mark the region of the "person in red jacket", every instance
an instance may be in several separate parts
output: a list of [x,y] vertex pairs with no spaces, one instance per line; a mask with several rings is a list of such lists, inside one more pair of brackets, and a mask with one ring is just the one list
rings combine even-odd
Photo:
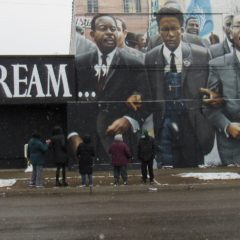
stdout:
[[131,156],[131,154],[129,148],[127,144],[123,142],[123,138],[121,134],[118,134],[114,136],[114,141],[110,146],[108,151],[112,158],[113,171],[114,175],[114,183],[115,185],[119,185],[120,174],[124,182],[122,183],[125,185],[127,185],[127,181],[128,177],[127,172],[127,165]]

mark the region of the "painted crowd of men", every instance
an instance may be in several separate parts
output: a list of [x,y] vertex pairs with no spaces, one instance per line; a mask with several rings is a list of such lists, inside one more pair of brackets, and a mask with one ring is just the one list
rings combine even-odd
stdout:
[[240,105],[239,101],[240,87],[240,14],[225,17],[223,29],[227,38],[222,43],[211,45],[205,40],[198,36],[199,27],[195,18],[191,18],[184,24],[183,14],[179,8],[171,6],[163,6],[156,15],[159,33],[158,37],[149,42],[148,51],[144,53],[130,47],[125,44],[127,29],[126,23],[121,19],[108,14],[98,14],[92,18],[90,35],[96,45],[89,51],[85,51],[80,44],[76,49],[76,59],[75,63],[78,92],[95,93],[92,97],[87,97],[83,100],[86,104],[87,112],[80,123],[81,127],[80,136],[86,133],[92,135],[95,142],[96,151],[104,163],[108,157],[108,149],[116,134],[123,134],[125,141],[135,141],[136,133],[141,127],[147,117],[152,113],[155,139],[157,143],[157,159],[163,166],[184,167],[196,167],[204,162],[204,158],[213,148],[215,133],[217,140],[218,150],[223,165],[240,164],[240,157],[238,144],[240,143]]

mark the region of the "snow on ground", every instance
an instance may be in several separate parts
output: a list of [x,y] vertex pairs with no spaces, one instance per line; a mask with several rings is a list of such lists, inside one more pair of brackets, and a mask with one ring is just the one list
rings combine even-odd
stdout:
[[225,180],[240,179],[240,174],[236,173],[228,172],[224,172],[220,173],[183,173],[175,175],[175,176],[186,177],[184,178],[190,177],[197,178],[203,180]]
[[30,172],[32,172],[33,168],[32,170],[32,165],[30,163],[30,166],[29,164],[25,170],[25,173]]
[[[201,180],[227,180],[240,179],[240,174],[232,172],[215,172],[211,173],[183,173],[175,175],[172,176],[177,176],[187,178],[193,177],[191,178],[197,178]],[[18,180],[25,180],[28,178],[24,178],[20,179],[0,179],[0,188],[3,187],[8,187],[13,186],[16,182]],[[157,185],[161,185],[160,183]]]
[[8,187],[12,186],[16,183],[16,179],[0,179],[0,187]]

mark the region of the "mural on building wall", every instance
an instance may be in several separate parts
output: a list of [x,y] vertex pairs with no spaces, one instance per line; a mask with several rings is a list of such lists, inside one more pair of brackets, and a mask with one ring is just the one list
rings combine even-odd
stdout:
[[[138,162],[137,149],[138,141],[145,129],[155,138],[157,149],[156,160],[160,166],[185,167],[196,167],[203,164],[214,165],[239,165],[240,108],[239,101],[239,56],[240,44],[239,37],[240,21],[239,17],[240,1],[232,0],[230,5],[229,0],[207,0],[203,1],[193,0],[156,0],[149,1],[149,11],[135,14],[134,19],[138,24],[146,15],[150,18],[143,33],[137,27],[129,32],[129,15],[119,14],[99,18],[92,22],[94,14],[78,14],[76,20],[76,56],[2,56],[0,67],[0,100],[2,115],[1,127],[2,138],[12,136],[5,141],[4,154],[0,156],[0,164],[10,165],[13,158],[21,158],[24,139],[20,133],[23,129],[12,128],[8,126],[19,126],[15,121],[18,114],[24,121],[25,133],[30,134],[29,131],[37,126],[46,136],[55,123],[61,124],[68,133],[77,132],[81,137],[90,133],[96,152],[96,163],[110,164],[108,148],[116,133],[122,133],[124,139],[130,146],[134,162]],[[169,18],[169,10],[163,17],[155,13],[171,6],[183,11],[183,16],[175,11]],[[13,135],[19,144],[12,152],[9,144]],[[234,19],[231,14],[235,14]]]
[[[148,129],[155,138],[158,147],[156,160],[163,166],[184,167],[195,167],[205,164],[216,165],[221,164],[225,166],[240,164],[240,156],[238,148],[240,133],[240,120],[238,114],[240,107],[238,99],[238,67],[236,67],[237,56],[235,52],[240,46],[239,35],[240,23],[237,16],[233,19],[232,15],[238,8],[239,3],[230,9],[223,4],[221,9],[216,10],[217,3],[213,0],[163,1],[153,1],[149,2],[149,23],[147,44],[138,39],[136,34],[130,41],[127,34],[127,24],[124,20],[124,14],[118,15],[116,20],[109,16],[101,16],[93,20],[91,32],[91,44],[84,49],[82,44],[76,47],[77,54],[75,66],[78,86],[78,99],[82,104],[82,108],[89,113],[81,117],[80,135],[88,134],[92,135],[97,149],[99,162],[110,162],[108,155],[108,148],[115,134],[121,133],[132,148],[134,161],[137,161],[136,146],[143,129]],[[89,41],[82,37],[82,40],[86,45]],[[90,46],[92,51],[88,52]]]
[[[66,124],[67,132],[77,132],[81,138],[88,133],[91,137],[96,151],[96,163],[107,164],[111,162],[108,153],[108,149],[116,134],[123,134],[124,141],[129,144],[133,157],[132,162],[138,162],[137,150],[138,142],[144,130],[148,131],[155,139],[157,147],[156,158],[159,166],[184,167],[197,167],[204,164],[219,165],[240,165],[239,140],[240,135],[239,74],[240,26],[239,1],[231,1],[235,4],[227,9],[225,2],[217,9],[217,0],[200,0],[175,1],[149,1],[149,24],[145,32],[128,32],[128,23],[124,14],[118,14],[105,16],[76,18],[76,50],[75,59],[71,56],[63,56],[55,59],[47,56],[36,56],[17,58],[3,56],[0,66],[0,98],[1,104],[66,103],[66,113],[64,117],[59,113],[58,117],[62,124]],[[91,40],[85,37],[86,28]],[[154,20],[156,31],[152,28]]]

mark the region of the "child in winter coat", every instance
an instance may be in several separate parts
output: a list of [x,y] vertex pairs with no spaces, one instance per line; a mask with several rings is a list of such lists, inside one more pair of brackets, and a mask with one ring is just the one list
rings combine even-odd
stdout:
[[93,147],[91,144],[91,140],[90,136],[87,135],[83,137],[83,143],[80,144],[77,149],[77,155],[79,162],[79,172],[81,175],[81,179],[82,179],[81,183],[84,188],[86,185],[86,178],[88,175],[88,182],[90,187],[94,186],[93,185],[93,180],[92,176],[93,170],[93,159],[95,155],[95,152]]
[[123,138],[121,134],[117,134],[114,138],[114,142],[110,145],[108,153],[112,156],[112,160],[114,179],[115,180],[114,183],[115,185],[119,185],[120,174],[122,176],[124,186],[125,185],[127,185],[128,176],[127,171],[127,165],[131,156],[131,154],[129,148],[126,143],[123,142]]

